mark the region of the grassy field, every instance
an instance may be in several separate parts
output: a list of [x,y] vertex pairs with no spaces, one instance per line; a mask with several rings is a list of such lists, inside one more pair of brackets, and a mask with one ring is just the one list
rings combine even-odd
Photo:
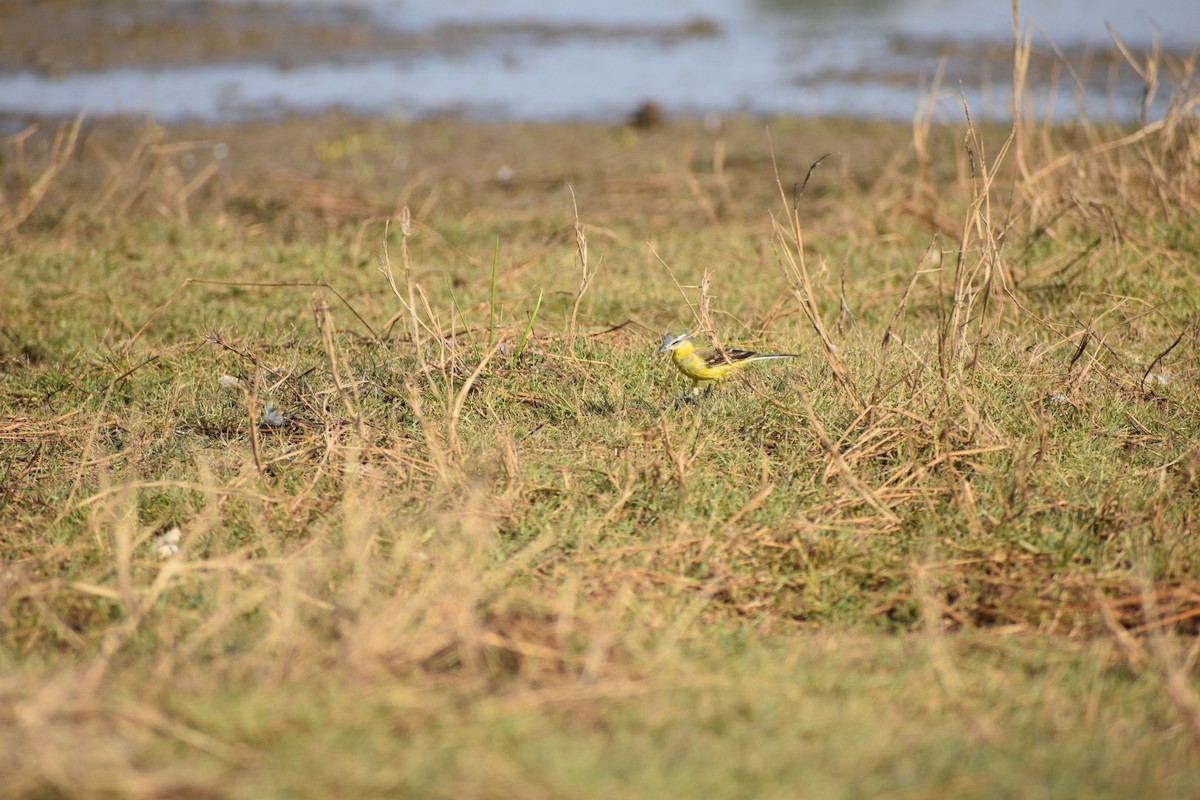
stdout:
[[[1200,392],[1200,134],[1193,97],[1141,127],[943,124],[731,119],[716,129],[682,119],[647,130],[606,126],[388,122],[333,116],[228,128],[174,128],[102,120],[38,128],[3,141],[0,280],[0,797],[566,797],[1132,797],[1200,794]],[[653,353],[666,329],[701,330],[729,345],[802,353],[800,359],[756,365],[690,403],[685,379]]]

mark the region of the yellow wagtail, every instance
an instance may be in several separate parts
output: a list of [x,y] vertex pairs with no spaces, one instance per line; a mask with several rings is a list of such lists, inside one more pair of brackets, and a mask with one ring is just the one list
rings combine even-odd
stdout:
[[662,344],[658,350],[659,355],[670,352],[675,366],[693,381],[692,394],[698,393],[702,384],[714,385],[735,370],[751,362],[772,359],[799,357],[796,353],[758,353],[742,349],[719,349],[711,347],[699,347],[690,333],[677,334],[669,333],[664,336]]

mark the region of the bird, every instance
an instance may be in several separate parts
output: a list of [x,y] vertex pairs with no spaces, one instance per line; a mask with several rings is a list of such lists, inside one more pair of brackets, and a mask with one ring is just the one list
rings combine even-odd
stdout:
[[743,349],[723,349],[699,346],[691,333],[666,333],[657,352],[658,356],[670,352],[674,364],[682,373],[693,381],[692,395],[698,394],[702,386],[708,385],[710,389],[730,373],[751,362],[774,359],[797,358],[799,354],[787,353],[759,353]]

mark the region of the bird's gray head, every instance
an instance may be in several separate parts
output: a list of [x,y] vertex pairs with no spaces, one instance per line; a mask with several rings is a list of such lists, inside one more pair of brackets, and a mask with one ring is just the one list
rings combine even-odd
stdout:
[[677,349],[690,340],[690,334],[686,332],[681,333],[668,333],[664,335],[662,343],[657,352],[660,355]]

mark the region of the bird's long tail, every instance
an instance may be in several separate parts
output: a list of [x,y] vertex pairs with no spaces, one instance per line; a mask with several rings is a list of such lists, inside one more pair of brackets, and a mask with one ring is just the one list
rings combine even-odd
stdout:
[[800,354],[782,353],[772,353],[770,354],[756,354],[749,359],[753,361],[786,358],[796,358],[801,357]]

